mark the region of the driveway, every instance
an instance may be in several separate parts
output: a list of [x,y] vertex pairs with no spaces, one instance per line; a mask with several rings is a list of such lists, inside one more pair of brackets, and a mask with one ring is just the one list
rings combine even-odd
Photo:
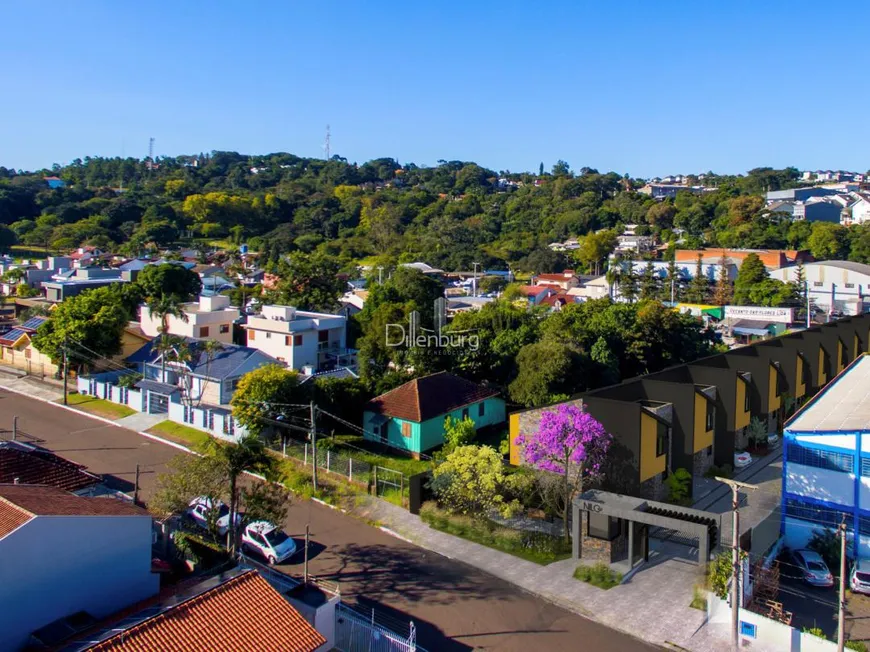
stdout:
[[[310,565],[311,574],[339,582],[343,600],[376,610],[404,624],[413,619],[418,631],[418,643],[430,651],[494,650],[500,652],[602,650],[610,652],[640,652],[658,649],[634,638],[570,612],[520,590],[515,586],[456,560],[452,560],[404,542],[362,522],[311,501],[294,500],[285,527],[293,537],[304,537],[305,524],[309,522],[314,549]],[[22,437],[32,439],[67,458],[87,466],[91,472],[106,474],[116,485],[131,491],[137,462],[140,466],[140,497],[147,501],[154,488],[156,477],[179,450],[141,436],[132,431],[0,389],[0,429],[11,429],[12,415],[18,415]],[[301,559],[282,567],[295,575],[301,575]]]

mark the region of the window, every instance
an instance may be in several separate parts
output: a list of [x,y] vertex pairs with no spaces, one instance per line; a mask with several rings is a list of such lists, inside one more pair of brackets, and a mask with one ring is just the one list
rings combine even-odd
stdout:
[[609,541],[615,539],[619,532],[619,519],[591,511],[587,513],[587,535],[590,537]]
[[468,408],[464,408],[462,411],[462,420],[469,418],[469,410]]
[[821,287],[823,286],[823,282],[817,281],[816,280],[813,284],[814,287]]
[[291,344],[291,336],[287,335],[286,337],[285,335],[285,346],[290,346]]
[[318,331],[318,342],[328,342],[329,335],[329,331],[327,330],[320,330],[322,331]]
[[401,432],[403,437],[410,438],[411,436],[411,424],[407,422],[403,422],[401,428]]
[[257,331],[252,330],[248,330],[248,341],[254,341],[255,339],[255,332]]
[[303,337],[300,333],[300,335],[295,335],[293,341],[294,346],[301,346],[303,343]]
[[266,335],[266,339],[271,339],[272,335],[272,333],[270,332],[266,332],[265,337]]
[[715,413],[715,408],[708,404],[706,415],[706,419],[705,426],[706,431],[710,431],[714,429]]
[[798,464],[840,472],[849,473],[853,471],[854,458],[852,454],[833,452],[805,447],[797,443],[790,443],[787,448],[787,461]]
[[207,411],[208,417],[208,428],[211,430],[215,429],[214,428],[214,412],[210,410]]
[[863,515],[859,515],[859,531],[861,535],[866,536],[870,536],[870,517]]
[[230,329],[230,328],[229,324],[221,324],[219,328],[219,333],[224,334],[229,333]]
[[208,337],[209,335],[209,327],[207,326],[202,326],[204,327],[200,327],[199,336],[202,337]]
[[225,415],[223,421],[223,431],[225,435],[234,436],[234,418],[230,415]]
[[194,409],[188,406],[184,406],[183,422],[193,424],[194,422]]
[[482,418],[485,414],[485,404],[486,403],[482,402],[478,405],[478,416]]
[[749,387],[748,383],[744,383],[745,392],[744,405],[744,412],[750,412],[751,408],[749,391]]
[[861,476],[866,477],[870,477],[870,458],[866,458],[862,457],[861,460]]
[[26,359],[31,359],[31,349],[29,348],[25,348],[24,352],[25,358]]
[[657,429],[656,452],[657,457],[666,454],[668,441],[670,434],[670,428],[662,423],[658,423]]
[[[843,520],[847,516],[844,512],[823,506],[807,503],[800,500],[790,498],[786,500],[785,512],[787,517],[810,521],[816,525],[820,524],[829,527],[836,528]],[[847,523],[851,522],[852,518],[847,518]]]

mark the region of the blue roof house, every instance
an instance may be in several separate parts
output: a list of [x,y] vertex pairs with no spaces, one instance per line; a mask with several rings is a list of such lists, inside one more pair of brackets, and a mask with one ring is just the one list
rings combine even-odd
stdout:
[[153,414],[165,413],[170,420],[196,427],[216,435],[237,438],[243,434],[233,421],[229,403],[241,377],[251,371],[269,364],[281,364],[278,360],[256,349],[230,344],[221,343],[218,351],[210,352],[202,345],[206,340],[181,337],[190,355],[179,361],[178,351],[174,350],[164,355],[157,347],[160,337],[150,341],[128,358],[127,362],[136,365],[143,377],[134,388],[142,393],[142,411]]

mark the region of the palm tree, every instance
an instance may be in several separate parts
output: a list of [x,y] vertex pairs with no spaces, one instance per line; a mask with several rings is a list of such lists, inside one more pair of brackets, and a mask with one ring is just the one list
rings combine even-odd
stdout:
[[170,316],[177,318],[184,322],[188,322],[188,318],[182,307],[183,303],[181,299],[176,295],[172,294],[169,295],[163,294],[158,297],[152,297],[146,304],[152,318],[156,317],[160,320],[161,324],[160,330],[162,342],[157,345],[157,350],[162,350],[164,354],[162,359],[161,382],[165,382],[165,372],[166,354],[170,349],[166,341],[169,337],[168,330],[168,320]]
[[239,496],[238,479],[242,473],[249,471],[271,476],[275,462],[273,457],[269,455],[262,441],[254,435],[247,435],[234,444],[226,444],[211,438],[205,444],[207,454],[214,458],[222,469],[229,481],[230,490],[229,519],[229,527],[227,535],[227,549],[232,555],[235,551],[237,542],[236,517]]
[[608,284],[610,300],[613,300],[613,290],[614,286],[619,284],[622,270],[618,262],[610,264],[605,274],[605,279]]

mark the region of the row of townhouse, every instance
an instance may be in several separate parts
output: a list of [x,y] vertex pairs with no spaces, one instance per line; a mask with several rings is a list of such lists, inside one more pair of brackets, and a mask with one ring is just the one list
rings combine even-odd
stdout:
[[[767,433],[779,434],[788,410],[812,397],[859,355],[870,349],[870,314],[865,314],[777,337],[624,382],[620,384],[580,394],[568,402],[581,405],[614,436],[604,489],[654,499],[666,497],[666,477],[681,467],[697,478],[714,466],[735,465],[735,453],[748,447],[751,421],[757,418]],[[535,434],[542,414],[553,405],[510,414],[511,463],[523,464],[523,454],[515,438]]]

